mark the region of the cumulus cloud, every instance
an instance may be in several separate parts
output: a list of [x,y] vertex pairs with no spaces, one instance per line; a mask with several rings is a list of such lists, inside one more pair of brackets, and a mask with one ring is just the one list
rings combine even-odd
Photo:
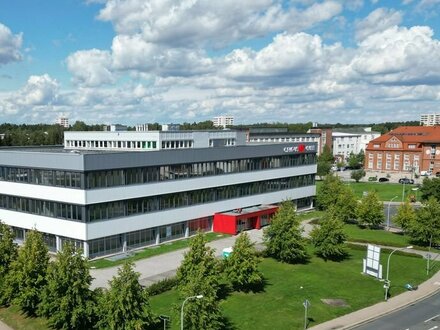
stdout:
[[351,63],[351,67],[364,79],[374,83],[405,85],[406,84],[424,84],[431,85],[440,84],[440,68],[438,64],[440,61],[440,42],[433,38],[433,31],[428,27],[417,26],[409,29],[402,27],[394,27],[380,33],[374,34],[368,37],[359,44],[359,48],[356,55]]
[[58,82],[47,74],[39,76],[30,76],[26,84],[19,92],[17,96],[18,98],[17,102],[23,105],[29,106],[36,105],[45,105],[53,103],[56,100],[59,88]]
[[109,83],[113,83],[115,80],[112,70],[112,59],[109,52],[96,49],[89,50],[78,51],[68,56],[67,61],[66,59],[68,69],[73,76],[73,81],[81,85],[90,86],[97,86]]
[[391,27],[396,26],[400,24],[402,20],[402,13],[393,9],[382,8],[378,8],[372,12],[363,20],[356,23],[356,40],[360,41],[371,35],[385,30]]
[[197,45],[212,45],[216,47],[226,45],[238,40],[259,37],[271,32],[282,31],[296,32],[300,30],[309,28],[320,22],[328,20],[341,12],[342,6],[336,1],[327,1],[315,3],[301,11],[293,7],[285,9],[280,0],[244,0],[238,2],[234,0],[215,1],[205,0],[187,0],[183,1],[169,0],[157,0],[153,1],[135,0],[120,1],[116,0],[109,0],[98,16],[102,20],[111,21],[119,34],[129,35],[142,34],[143,39],[147,42],[165,45],[172,47],[193,47]]
[[14,35],[8,27],[0,23],[0,65],[12,62],[20,61],[22,59],[22,55],[20,51],[22,44],[22,33]]

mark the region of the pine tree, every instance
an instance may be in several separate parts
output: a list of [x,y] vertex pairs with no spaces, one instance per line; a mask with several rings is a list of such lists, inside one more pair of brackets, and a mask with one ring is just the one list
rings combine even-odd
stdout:
[[197,330],[202,329],[207,330],[222,329],[223,325],[222,316],[219,307],[218,296],[220,287],[219,282],[220,275],[219,264],[214,255],[214,250],[206,246],[206,240],[203,233],[199,232],[196,236],[191,239],[189,251],[185,255],[181,265],[177,270],[178,288],[183,300],[184,298],[202,295],[202,299],[192,299],[185,304],[184,309],[184,319],[185,329],[192,329]]
[[346,256],[345,243],[347,236],[344,232],[342,220],[338,219],[333,209],[330,209],[321,220],[320,225],[314,228],[310,234],[312,243],[314,245],[316,254],[324,259],[339,260]]
[[42,297],[38,312],[41,315],[46,317],[50,326],[56,329],[90,329],[95,322],[94,315],[94,300],[93,293],[90,289],[92,278],[89,272],[87,261],[82,255],[82,251],[76,249],[70,244],[66,244],[57,256],[57,260],[51,263],[49,266],[47,277],[47,284],[42,293]]
[[148,291],[139,284],[139,276],[141,275],[133,270],[133,263],[127,261],[118,271],[118,276],[113,278],[110,282],[110,289],[102,295],[99,306],[100,312],[100,320],[98,324],[99,329],[120,330],[134,330],[145,329],[151,326],[154,321],[149,302]]
[[385,218],[383,207],[383,203],[379,199],[377,193],[371,190],[367,195],[363,196],[357,208],[357,216],[359,224],[365,226],[372,228],[376,228],[384,222]]
[[255,248],[247,233],[243,232],[237,238],[234,245],[232,254],[225,260],[227,277],[235,290],[246,291],[257,289],[263,284],[263,275],[258,269],[260,258],[257,257]]
[[291,263],[305,262],[308,258],[305,240],[302,236],[302,230],[300,227],[300,223],[296,216],[296,211],[291,201],[283,201],[273,217],[270,226],[264,229],[263,238],[266,245],[266,253],[270,256],[282,262]]
[[5,280],[4,300],[3,302],[8,304],[12,302],[20,307],[27,315],[35,315],[39,304],[42,291],[47,283],[46,277],[49,260],[48,249],[44,242],[42,234],[35,230],[31,230],[26,233],[26,239],[23,246],[19,249],[17,258],[12,264],[9,272]]
[[12,262],[16,259],[17,255],[17,245],[13,242],[14,236],[12,231],[10,227],[0,221],[0,305],[2,305],[3,292],[5,288],[5,279],[10,269]]
[[403,231],[407,231],[407,230],[411,223],[413,223],[417,221],[417,216],[416,212],[410,203],[407,199],[402,205],[401,203],[397,210],[397,214],[393,217],[393,221],[402,228]]

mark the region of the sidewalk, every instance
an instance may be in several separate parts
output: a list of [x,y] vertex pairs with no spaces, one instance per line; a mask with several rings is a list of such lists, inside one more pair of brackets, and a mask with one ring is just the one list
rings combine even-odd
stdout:
[[0,322],[0,330],[14,330],[8,326],[1,321]]
[[388,300],[357,311],[329,321],[319,324],[309,329],[311,330],[350,329],[357,326],[395,311],[401,309],[440,291],[440,271],[435,274],[435,275],[425,282],[419,285],[418,289],[414,291],[407,291],[389,299]]

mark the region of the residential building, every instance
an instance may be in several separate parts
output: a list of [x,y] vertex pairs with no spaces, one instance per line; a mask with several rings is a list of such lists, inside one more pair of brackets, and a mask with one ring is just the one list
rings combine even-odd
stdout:
[[440,125],[440,113],[434,113],[430,114],[422,114],[420,118],[420,125],[427,126],[429,126]]
[[418,174],[423,171],[434,173],[440,172],[440,126],[402,126],[371,141],[368,145],[365,156],[365,169],[373,171],[378,171],[387,173],[398,172],[411,174],[412,173]]
[[337,160],[342,161],[347,161],[351,153],[358,154],[362,151],[364,152],[369,142],[374,139],[382,135],[378,132],[372,131],[370,127],[351,128],[343,129],[339,128],[337,129],[333,129],[332,136],[333,149],[333,154]]
[[[269,222],[278,202],[288,199],[292,200],[300,210],[312,208],[315,191],[316,157],[317,144],[313,142],[245,145],[245,132],[219,132],[227,135],[214,135],[210,132],[68,132],[65,137],[66,148],[59,147],[33,148],[22,147],[0,148],[0,219],[13,228],[17,241],[25,240],[27,230],[35,228],[43,233],[50,250],[56,252],[68,241],[82,248],[86,257],[94,258],[127,251],[193,235],[197,230],[226,232],[235,234],[248,228],[259,228]],[[222,143],[211,143],[211,138],[219,137]],[[143,148],[149,144],[151,150]],[[227,147],[225,140],[231,141]],[[157,148],[152,147],[154,141]]]
[[335,128],[321,128],[316,126],[308,130],[308,133],[320,134],[320,150],[319,154],[322,153],[324,146],[328,146],[335,158],[335,160],[343,162],[347,161],[350,154],[359,154],[360,152],[365,150],[369,142],[381,135],[379,132],[372,131],[370,127]]
[[234,117],[229,115],[223,115],[215,117],[214,116],[213,123],[214,127],[221,127],[225,128],[228,126],[234,125]]
[[56,124],[57,124],[65,128],[69,128],[69,119],[67,117],[62,116],[58,118],[57,117]]

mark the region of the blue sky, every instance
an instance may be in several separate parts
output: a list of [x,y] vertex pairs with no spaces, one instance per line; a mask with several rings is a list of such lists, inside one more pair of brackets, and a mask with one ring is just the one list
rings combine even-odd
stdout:
[[421,113],[438,112],[440,97],[440,0],[412,0],[392,1],[370,0],[327,1],[297,0],[286,1],[268,0],[217,1],[207,0],[87,0],[13,0],[0,3],[0,112],[3,122],[53,123],[62,113],[72,121],[83,120],[89,123],[115,123],[132,124],[150,122],[164,123],[208,120],[219,114],[234,115],[237,123],[273,122],[364,123],[403,120],[418,120]]

